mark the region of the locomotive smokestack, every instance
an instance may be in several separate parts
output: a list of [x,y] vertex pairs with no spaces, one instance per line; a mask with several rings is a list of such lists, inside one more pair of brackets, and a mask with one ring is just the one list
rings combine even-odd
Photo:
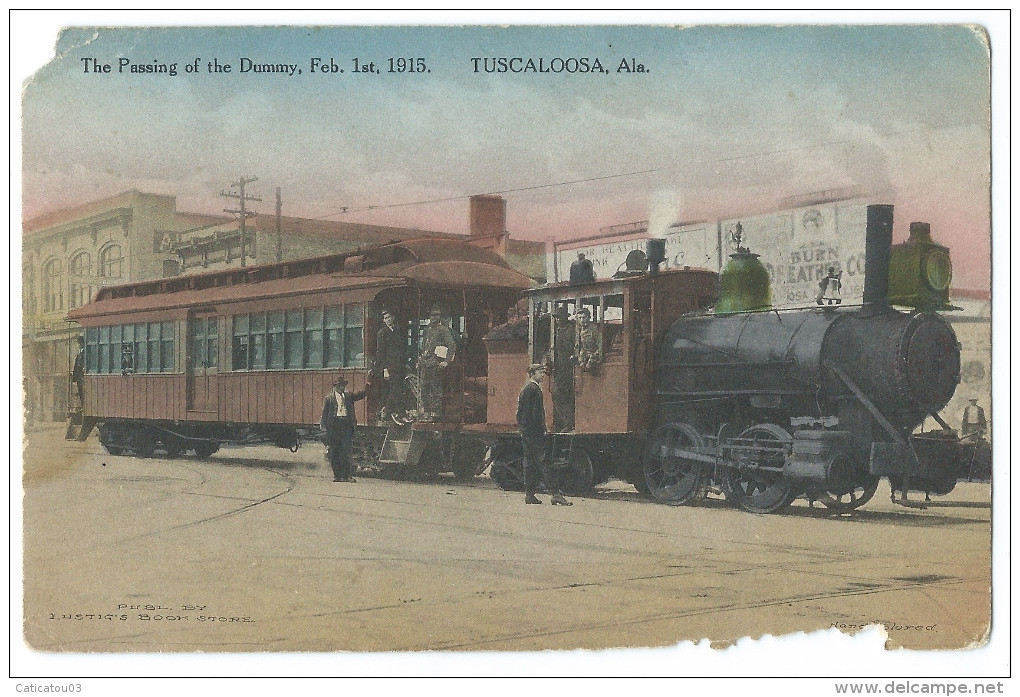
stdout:
[[665,260],[665,246],[666,240],[663,238],[651,238],[646,241],[646,255],[649,266],[649,271],[650,275],[657,275],[659,271],[659,267]]
[[888,290],[893,221],[893,205],[868,205],[867,210],[865,265],[865,276],[863,302],[866,307],[881,308],[888,306]]

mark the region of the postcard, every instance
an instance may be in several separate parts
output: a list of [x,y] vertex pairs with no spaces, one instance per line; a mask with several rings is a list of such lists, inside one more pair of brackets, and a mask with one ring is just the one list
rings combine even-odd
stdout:
[[[604,659],[626,655],[631,673],[735,678],[740,654],[768,644],[779,656],[750,674],[777,677],[858,677],[857,688],[889,691],[875,675],[965,675],[970,692],[1008,658],[974,673],[974,657],[1009,639],[992,610],[1009,599],[992,543],[1006,494],[991,484],[1009,465],[991,446],[1008,440],[1008,406],[993,397],[992,332],[992,57],[1002,36],[977,20],[824,24],[732,15],[710,21],[588,22],[399,22],[302,15],[259,24],[198,26],[173,13],[141,24],[78,15],[50,37],[52,57],[23,82],[21,94],[21,386],[22,516],[21,622],[11,633],[40,674],[74,660],[66,674],[113,675],[128,654],[157,673],[190,655],[239,660],[238,675],[261,675],[285,655],[306,675],[425,673],[420,657],[490,676],[528,657],[526,674],[552,674],[551,655],[566,659],[573,675],[620,674]],[[863,666],[838,659],[862,644],[880,648]]]

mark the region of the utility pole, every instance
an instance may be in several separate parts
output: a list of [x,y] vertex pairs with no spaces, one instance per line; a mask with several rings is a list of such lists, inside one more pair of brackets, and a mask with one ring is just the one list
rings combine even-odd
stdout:
[[231,189],[235,188],[239,188],[239,194],[236,194],[231,191],[225,191],[221,192],[221,196],[239,199],[239,209],[224,209],[224,211],[233,214],[238,217],[240,224],[240,245],[241,267],[246,265],[245,255],[246,220],[258,214],[254,211],[248,211],[246,208],[246,201],[262,201],[262,198],[250,196],[245,194],[245,185],[257,181],[257,177],[241,177],[239,181],[235,182],[230,185]]

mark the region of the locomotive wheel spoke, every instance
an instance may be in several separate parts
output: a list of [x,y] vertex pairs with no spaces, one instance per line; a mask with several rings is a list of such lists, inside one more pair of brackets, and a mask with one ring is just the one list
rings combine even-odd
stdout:
[[869,476],[862,482],[857,482],[850,491],[841,493],[823,492],[818,496],[817,500],[830,510],[839,513],[852,511],[866,504],[873,496],[878,488],[879,477]]
[[738,436],[744,442],[752,442],[754,447],[739,449],[737,459],[732,459],[723,476],[723,484],[726,498],[745,511],[761,514],[777,512],[788,506],[796,496],[797,492],[788,478],[780,472],[785,456],[785,447],[776,447],[791,444],[793,439],[785,430],[774,424],[761,424],[747,429]]
[[645,482],[651,495],[659,501],[672,505],[682,505],[704,495],[707,485],[707,470],[703,463],[682,457],[679,452],[703,447],[703,441],[698,431],[688,424],[679,423],[662,426],[650,437],[645,454],[644,468]]

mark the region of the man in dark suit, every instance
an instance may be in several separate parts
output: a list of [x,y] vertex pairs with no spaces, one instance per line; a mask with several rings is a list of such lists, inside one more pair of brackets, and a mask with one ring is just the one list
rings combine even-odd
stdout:
[[575,285],[593,283],[596,279],[592,262],[586,258],[584,253],[579,252],[577,256],[577,260],[572,263],[569,269],[569,285]]
[[348,382],[341,374],[335,381],[332,390],[325,400],[319,427],[324,431],[330,464],[334,474],[334,482],[356,483],[355,479],[352,475],[352,454],[354,433],[356,424],[354,404],[366,396],[366,390],[351,394],[345,390]]
[[394,313],[387,309],[382,312],[383,324],[377,335],[376,358],[376,368],[381,372],[383,405],[379,419],[385,421],[391,417],[396,424],[405,424],[406,405],[404,399],[404,382],[407,359],[407,344],[404,334],[398,327]]
[[[547,446],[547,437],[543,396],[540,380],[545,373],[545,366],[541,364],[532,364],[528,370],[528,379],[519,395],[517,414],[517,423],[521,434],[524,454],[524,479],[526,495],[525,504],[542,504],[541,500],[535,495]],[[571,505],[557,488],[550,503],[554,505]]]
[[84,393],[85,357],[84,340],[82,336],[76,337],[77,349],[72,370],[72,381],[76,387],[80,410],[84,408]]

